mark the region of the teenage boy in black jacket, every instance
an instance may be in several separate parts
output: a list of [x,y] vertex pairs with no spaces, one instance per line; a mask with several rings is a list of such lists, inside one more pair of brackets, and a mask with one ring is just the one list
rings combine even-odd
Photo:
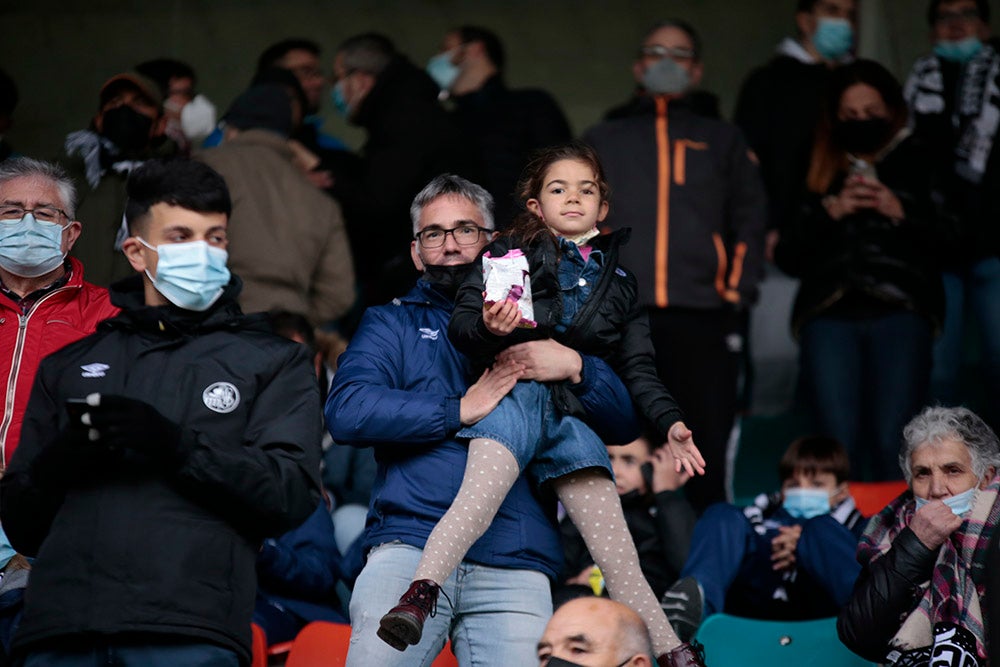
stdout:
[[26,665],[79,665],[96,657],[125,666],[250,664],[250,625],[256,583],[255,562],[263,538],[286,532],[308,517],[319,504],[320,393],[305,350],[272,334],[264,320],[243,316],[236,301],[241,281],[226,270],[226,229],[231,203],[223,178],[210,168],[197,162],[152,160],[134,172],[128,181],[126,214],[130,235],[122,248],[138,275],[114,285],[111,299],[123,312],[100,326],[98,331],[43,360],[26,413],[20,448],[0,484],[3,526],[16,550],[35,559],[23,619],[12,644]]

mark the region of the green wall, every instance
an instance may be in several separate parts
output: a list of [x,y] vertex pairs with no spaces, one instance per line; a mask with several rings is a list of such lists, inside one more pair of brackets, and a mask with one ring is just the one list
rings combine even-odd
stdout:
[[[41,157],[53,157],[67,132],[84,127],[94,113],[100,84],[111,75],[150,57],[169,56],[190,62],[199,73],[201,89],[223,110],[249,81],[257,55],[269,44],[287,36],[304,36],[320,43],[329,57],[338,41],[361,31],[378,30],[387,34],[415,61],[424,64],[448,29],[464,22],[492,27],[504,41],[509,52],[508,81],[513,86],[543,86],[558,98],[578,134],[596,121],[605,109],[627,98],[631,88],[630,64],[641,33],[658,19],[675,16],[690,20],[702,33],[705,44],[705,87],[720,95],[724,113],[730,114],[740,82],[752,67],[768,59],[776,43],[792,30],[794,0],[617,0],[613,2],[553,0],[544,1],[374,0],[355,2],[236,0],[162,0],[155,2],[96,0],[0,0],[0,21],[4,35],[0,65],[15,78],[22,93],[9,138],[20,152]],[[860,53],[876,57],[902,77],[914,58],[927,47],[923,0],[863,0]],[[357,147],[363,137],[336,117],[326,101],[327,130]]]

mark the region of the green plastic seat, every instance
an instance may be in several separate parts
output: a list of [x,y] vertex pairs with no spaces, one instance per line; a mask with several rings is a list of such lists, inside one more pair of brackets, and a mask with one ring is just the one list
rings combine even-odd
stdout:
[[835,618],[801,621],[772,621],[737,617],[726,614],[716,614],[704,620],[695,637],[705,646],[706,664],[712,667],[773,667],[785,665],[799,667],[871,667],[875,664],[865,660],[854,654],[839,641]]

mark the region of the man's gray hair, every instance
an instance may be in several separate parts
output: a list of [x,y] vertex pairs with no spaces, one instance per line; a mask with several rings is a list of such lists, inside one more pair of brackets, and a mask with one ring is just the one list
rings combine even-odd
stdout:
[[8,181],[24,177],[32,177],[46,179],[52,182],[58,190],[61,200],[60,207],[72,220],[75,216],[76,202],[76,188],[73,181],[62,167],[56,164],[26,157],[15,157],[0,162],[0,188]]
[[645,655],[654,658],[652,643],[647,628],[641,619],[637,616],[620,614],[618,618],[618,632],[616,633],[620,643],[617,660],[626,660],[636,655]]
[[970,410],[960,407],[944,407],[937,406],[926,408],[905,426],[903,432],[904,443],[899,455],[899,462],[907,483],[912,482],[912,473],[910,463],[913,453],[924,445],[937,444],[945,440],[951,439],[965,444],[971,453],[972,470],[977,477],[981,478],[991,466],[1000,471],[1000,443],[997,436],[981,418]]
[[451,174],[442,174],[430,181],[416,196],[410,208],[410,212],[414,236],[419,230],[419,221],[423,210],[426,206],[439,197],[447,195],[453,195],[462,197],[468,200],[478,208],[482,216],[485,228],[494,230],[493,206],[494,202],[492,197],[484,188],[461,177]]
[[365,33],[348,38],[337,47],[336,54],[342,56],[342,65],[347,72],[360,71],[377,76],[382,73],[396,54],[395,46],[389,38],[379,33]]

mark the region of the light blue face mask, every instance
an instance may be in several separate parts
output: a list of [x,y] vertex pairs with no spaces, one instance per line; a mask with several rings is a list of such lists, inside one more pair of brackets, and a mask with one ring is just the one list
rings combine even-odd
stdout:
[[343,91],[343,81],[338,81],[332,88],[330,94],[331,100],[339,114],[344,118],[348,118],[351,110]]
[[936,43],[933,49],[935,55],[944,60],[963,64],[969,62],[979,53],[983,46],[982,42],[976,36],[972,36],[962,40],[956,41],[943,40]]
[[[955,515],[960,517],[970,511],[977,487],[976,485],[966,491],[941,500],[950,508]],[[915,497],[916,503],[916,509],[920,509],[931,501],[926,499]]]
[[783,507],[793,518],[808,519],[827,514],[831,511],[830,494],[822,489],[798,488],[792,488],[784,491]]
[[204,241],[169,244],[164,244],[154,247],[138,236],[140,243],[159,254],[155,278],[146,269],[146,274],[160,294],[173,304],[183,309],[201,312],[212,306],[223,293],[223,288],[230,282],[230,273],[226,265],[229,254],[224,250],[210,245]]
[[3,530],[2,526],[0,526],[0,568],[6,567],[9,562],[16,554],[16,552],[10,544],[9,540]]
[[839,18],[821,17],[818,22],[816,31],[812,38],[812,42],[819,54],[827,60],[838,60],[848,53],[853,44],[854,32],[851,23],[846,19]]
[[37,220],[32,213],[27,213],[19,220],[0,222],[0,267],[17,276],[31,278],[42,276],[54,270],[63,262],[66,253],[62,252],[62,233],[66,228],[56,223]]
[[426,71],[437,84],[442,91],[448,91],[454,83],[460,73],[460,68],[451,61],[454,54],[454,50],[450,50],[432,57],[429,60],[426,67]]
[[644,88],[652,94],[676,94],[685,91],[690,83],[690,73],[686,69],[669,57],[663,57],[649,65],[643,73],[642,79]]

